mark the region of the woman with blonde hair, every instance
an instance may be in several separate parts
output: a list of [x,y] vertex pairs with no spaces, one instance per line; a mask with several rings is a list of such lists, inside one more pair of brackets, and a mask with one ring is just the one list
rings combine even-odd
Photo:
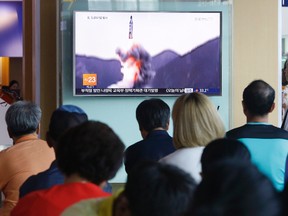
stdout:
[[200,160],[204,147],[210,142],[215,139],[225,137],[225,128],[221,118],[214,105],[207,96],[201,93],[195,92],[181,95],[176,101],[173,107],[172,113],[173,127],[174,127],[173,134],[173,141],[177,150],[173,153],[161,159],[160,162],[171,164],[176,166],[191,174],[192,177],[198,182],[200,182],[201,178],[200,174],[201,168]]

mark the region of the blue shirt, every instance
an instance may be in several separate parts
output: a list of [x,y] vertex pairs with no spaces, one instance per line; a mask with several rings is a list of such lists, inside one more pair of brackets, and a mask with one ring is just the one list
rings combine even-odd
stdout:
[[288,173],[285,171],[286,167],[286,163],[288,152],[288,132],[274,126],[268,124],[251,122],[241,127],[233,129],[226,133],[226,138],[232,138],[237,139],[244,143],[250,151],[253,163],[257,166],[259,170],[267,176],[278,190],[283,190],[285,181],[285,177]]
[[47,189],[55,185],[64,183],[64,176],[58,169],[56,161],[53,161],[49,169],[35,175],[31,176],[24,182],[20,188],[20,198],[29,193],[33,191],[43,189]]

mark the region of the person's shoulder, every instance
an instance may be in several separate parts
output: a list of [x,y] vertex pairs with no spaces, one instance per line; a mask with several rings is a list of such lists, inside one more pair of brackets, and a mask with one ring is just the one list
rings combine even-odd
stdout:
[[146,142],[143,140],[141,140],[127,147],[126,152],[132,152],[138,150],[140,147],[141,149],[141,146]]
[[185,148],[177,150],[178,152],[178,154],[179,156],[186,155],[188,156],[189,155],[191,156],[197,154],[195,155],[200,154],[202,154],[204,147],[205,146],[196,146],[198,147]]
[[269,139],[267,138],[274,139],[276,138],[281,139],[288,139],[288,131],[286,131],[280,128],[270,124],[264,123],[249,123],[239,127],[231,130],[226,133],[226,137],[229,138],[235,139],[248,138],[262,138]]
[[30,176],[22,185],[20,188],[20,197],[22,197],[29,193],[30,193],[36,190],[45,189],[49,188],[55,185],[64,183],[64,177],[56,165],[56,164],[55,160],[48,169],[35,175]]
[[166,130],[153,130],[148,134],[147,138],[152,137],[158,137],[158,136],[166,138],[172,139],[172,138]]
[[13,145],[1,151],[0,152],[0,159],[4,159],[5,156],[5,158],[14,157],[15,154],[18,154],[19,151],[18,151],[20,147],[16,145]]
[[[48,153],[55,155],[55,150],[54,152],[53,148],[49,147],[48,143],[46,143],[48,142],[42,139],[36,139],[34,140],[27,141],[28,143],[26,144],[30,143],[30,146],[31,148],[40,149],[45,152]],[[24,146],[23,148],[25,148]]]
[[281,128],[271,125],[271,128],[272,126],[274,130],[276,135],[280,136],[278,137],[281,138],[288,139],[288,131],[285,130]]
[[182,154],[180,150],[181,149],[179,149],[175,151],[170,154],[169,154],[166,156],[160,159],[159,162],[168,163],[170,162],[168,161],[173,161],[175,158],[180,157],[178,156]]
[[190,147],[178,149],[172,153],[161,159],[160,161],[172,161],[176,159],[176,158],[191,157],[191,155],[196,154],[202,154],[204,147],[202,146],[198,146],[200,147]]
[[237,139],[239,136],[239,134],[242,134],[243,126],[241,127],[234,128],[226,132],[225,136],[228,138]]
[[[21,198],[31,192],[36,190],[33,190],[33,188],[37,185],[40,173],[39,174],[30,176],[21,186],[19,190],[20,193],[19,196]],[[43,180],[43,178],[40,179]]]
[[[31,215],[31,216],[35,215],[39,215],[39,214],[43,209],[43,204],[47,203],[46,202],[45,198],[44,200],[46,190],[39,190],[30,193],[26,195],[20,199],[19,200],[17,204],[14,208],[11,213],[11,216],[26,215]],[[33,205],[33,209],[32,207]]]
[[[35,142],[43,144],[48,145],[46,141],[42,139],[38,138],[39,139],[35,139]],[[31,141],[32,141],[32,140],[31,139]]]
[[45,190],[40,190],[34,191],[26,195],[19,200],[16,206],[20,206],[24,205],[23,206],[29,203],[32,205],[32,203],[37,202],[41,199],[38,198],[42,198],[45,194],[46,192],[46,188]]

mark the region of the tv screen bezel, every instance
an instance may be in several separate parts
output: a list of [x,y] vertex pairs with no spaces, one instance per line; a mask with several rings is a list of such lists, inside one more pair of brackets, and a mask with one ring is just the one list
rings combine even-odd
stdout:
[[[93,10],[95,11],[74,11],[73,14],[73,96],[97,96],[95,97],[102,96],[109,96],[107,97],[115,96],[119,97],[124,96],[122,97],[131,96],[152,96],[150,97],[157,96],[178,96],[184,93],[199,92],[206,94],[209,96],[222,96],[222,73],[223,75],[222,68],[222,39],[223,41],[222,34],[222,28],[223,30],[222,23],[222,11],[163,11],[102,11],[104,10],[99,11]],[[172,93],[173,88],[166,88],[166,93],[159,93],[152,90],[158,88],[143,88],[149,90],[149,92],[140,92],[142,93],[137,92],[137,88],[125,88],[123,93],[119,91],[114,93],[112,88],[96,88],[104,91],[100,93],[92,93],[92,94],[88,92],[79,94],[77,93],[76,84],[76,63],[75,40],[75,23],[76,13],[128,13],[126,14],[133,13],[194,13],[198,14],[205,13],[203,14],[215,13],[219,14],[219,45],[219,92],[207,92],[207,88],[189,88],[178,90],[181,88],[174,88],[179,91]]]

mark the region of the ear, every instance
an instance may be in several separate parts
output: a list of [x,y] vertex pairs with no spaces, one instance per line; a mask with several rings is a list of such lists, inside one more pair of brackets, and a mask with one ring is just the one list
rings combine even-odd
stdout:
[[144,140],[146,138],[148,134],[148,132],[146,130],[142,129],[140,129],[141,135]]
[[269,111],[271,113],[275,108],[275,104],[274,101]]
[[36,129],[36,134],[39,135],[40,133],[40,123],[39,123]]
[[169,118],[167,124],[166,122],[166,127],[164,128],[165,130],[169,130],[170,120]]
[[247,110],[247,108],[243,100],[242,99],[242,103],[243,113],[246,114]]

